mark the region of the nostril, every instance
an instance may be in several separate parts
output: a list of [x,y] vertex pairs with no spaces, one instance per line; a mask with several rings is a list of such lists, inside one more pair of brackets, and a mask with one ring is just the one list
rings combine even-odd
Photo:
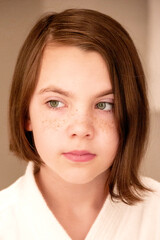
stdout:
[[69,136],[72,137],[88,138],[92,138],[92,137],[94,134],[94,127],[92,123],[91,125],[91,119],[90,121],[86,121],[86,119],[82,121],[80,118],[79,120],[73,121],[69,123],[67,130]]
[[93,134],[91,131],[90,133],[86,133],[86,131],[77,131],[71,134],[72,137],[76,137],[87,138],[85,137],[89,138],[94,135]]

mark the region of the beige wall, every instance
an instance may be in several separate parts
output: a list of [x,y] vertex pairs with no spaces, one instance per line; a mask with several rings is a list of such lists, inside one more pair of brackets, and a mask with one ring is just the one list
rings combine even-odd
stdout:
[[160,181],[160,0],[148,0],[147,23],[147,31],[146,40],[147,44],[146,53],[146,67],[145,67],[148,84],[149,94],[149,98],[151,113],[151,131],[149,144],[142,170],[145,175],[151,176],[156,179]]
[[160,111],[160,0],[148,0],[148,10],[149,8],[148,14],[147,45],[147,53],[146,51],[147,57],[147,74],[150,92],[150,97],[151,109],[154,111]]
[[158,0],[149,0],[148,2],[145,0],[89,0],[22,0],[0,0],[0,70],[1,74],[0,87],[1,100],[0,105],[0,152],[1,156],[0,165],[0,189],[6,187],[24,172],[25,164],[21,161],[17,160],[8,150],[7,117],[7,108],[10,84],[18,51],[24,40],[29,30],[37,18],[44,12],[59,11],[69,8],[75,7],[80,8],[89,8],[98,10],[107,14],[120,21],[129,32],[133,39],[138,49],[142,61],[147,72],[147,76],[150,93],[152,123],[150,142],[148,150],[142,170],[143,173],[160,181],[160,176],[159,172],[160,166],[160,152],[159,148],[160,132],[157,131],[160,118],[160,100],[158,90],[156,90],[160,87],[158,62],[157,60],[155,65],[154,56],[156,55],[158,60],[158,54],[159,41],[155,40],[160,32],[158,28],[158,22],[160,22],[157,6],[160,1]]
[[8,150],[8,143],[7,120],[7,114],[9,91],[13,72],[18,52],[23,42],[31,27],[42,11],[41,5],[39,0],[28,0],[24,1],[18,0],[0,0],[0,94],[1,98],[0,105],[0,157],[0,189],[7,186],[11,183],[18,177],[23,173],[25,164],[21,161],[17,160]]

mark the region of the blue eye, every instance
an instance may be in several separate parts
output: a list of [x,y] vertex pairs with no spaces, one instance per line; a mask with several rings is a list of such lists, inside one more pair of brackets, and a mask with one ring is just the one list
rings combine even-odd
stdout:
[[96,104],[96,108],[100,109],[101,110],[107,111],[111,111],[113,107],[113,103],[105,102],[98,102],[100,103]]
[[56,100],[51,100],[49,101],[48,102],[49,106],[52,108],[59,108],[64,106],[65,105],[61,102]]

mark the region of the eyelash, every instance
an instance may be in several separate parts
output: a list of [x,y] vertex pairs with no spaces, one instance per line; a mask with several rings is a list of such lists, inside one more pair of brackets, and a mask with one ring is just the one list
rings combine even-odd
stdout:
[[99,104],[105,104],[105,106],[108,105],[109,107],[110,108],[106,110],[102,109],[98,109],[102,111],[103,111],[103,110],[107,112],[112,112],[113,110],[113,106],[114,104],[110,102],[100,102],[95,105],[97,106]]
[[[113,111],[114,103],[108,102],[99,102],[96,104],[96,109],[98,109],[102,111],[108,112],[112,112]],[[64,105],[66,104],[64,104],[60,101],[56,100],[49,100],[48,102],[47,100],[47,105],[51,108],[55,110],[59,110],[57,109],[64,107],[62,106],[59,107],[55,106],[56,107],[51,106],[51,104],[52,102],[61,103]],[[106,105],[104,106],[109,105],[109,109],[108,110],[100,109],[97,107],[98,104],[104,104]]]
[[54,102],[58,102],[63,104],[64,105],[61,101],[55,100],[50,100],[46,103],[49,105],[50,108],[56,109],[61,107],[55,107],[51,106],[51,103]]

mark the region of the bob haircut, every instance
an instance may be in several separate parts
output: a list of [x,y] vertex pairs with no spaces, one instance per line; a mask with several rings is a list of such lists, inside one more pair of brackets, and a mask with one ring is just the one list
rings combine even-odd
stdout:
[[27,161],[32,161],[39,166],[43,163],[39,156],[34,144],[32,132],[27,132],[25,129],[26,122],[29,117],[28,114],[30,101],[36,86],[38,79],[42,56],[46,45],[53,43],[71,46],[76,46],[86,51],[95,51],[99,53],[105,61],[108,68],[115,96],[114,112],[119,136],[119,145],[116,156],[112,165],[107,183],[109,184],[109,190],[112,200],[121,200],[128,204],[134,204],[138,201],[142,200],[142,193],[148,189],[141,183],[138,173],[139,168],[145,148],[148,131],[149,122],[148,103],[146,95],[146,84],[143,69],[135,47],[129,35],[126,31],[117,21],[106,15],[93,10],[85,9],[69,9],[59,13],[51,13],[42,17],[32,29],[23,45],[19,55],[15,69],[11,90],[9,106],[10,142],[10,150],[14,152],[19,157]]

